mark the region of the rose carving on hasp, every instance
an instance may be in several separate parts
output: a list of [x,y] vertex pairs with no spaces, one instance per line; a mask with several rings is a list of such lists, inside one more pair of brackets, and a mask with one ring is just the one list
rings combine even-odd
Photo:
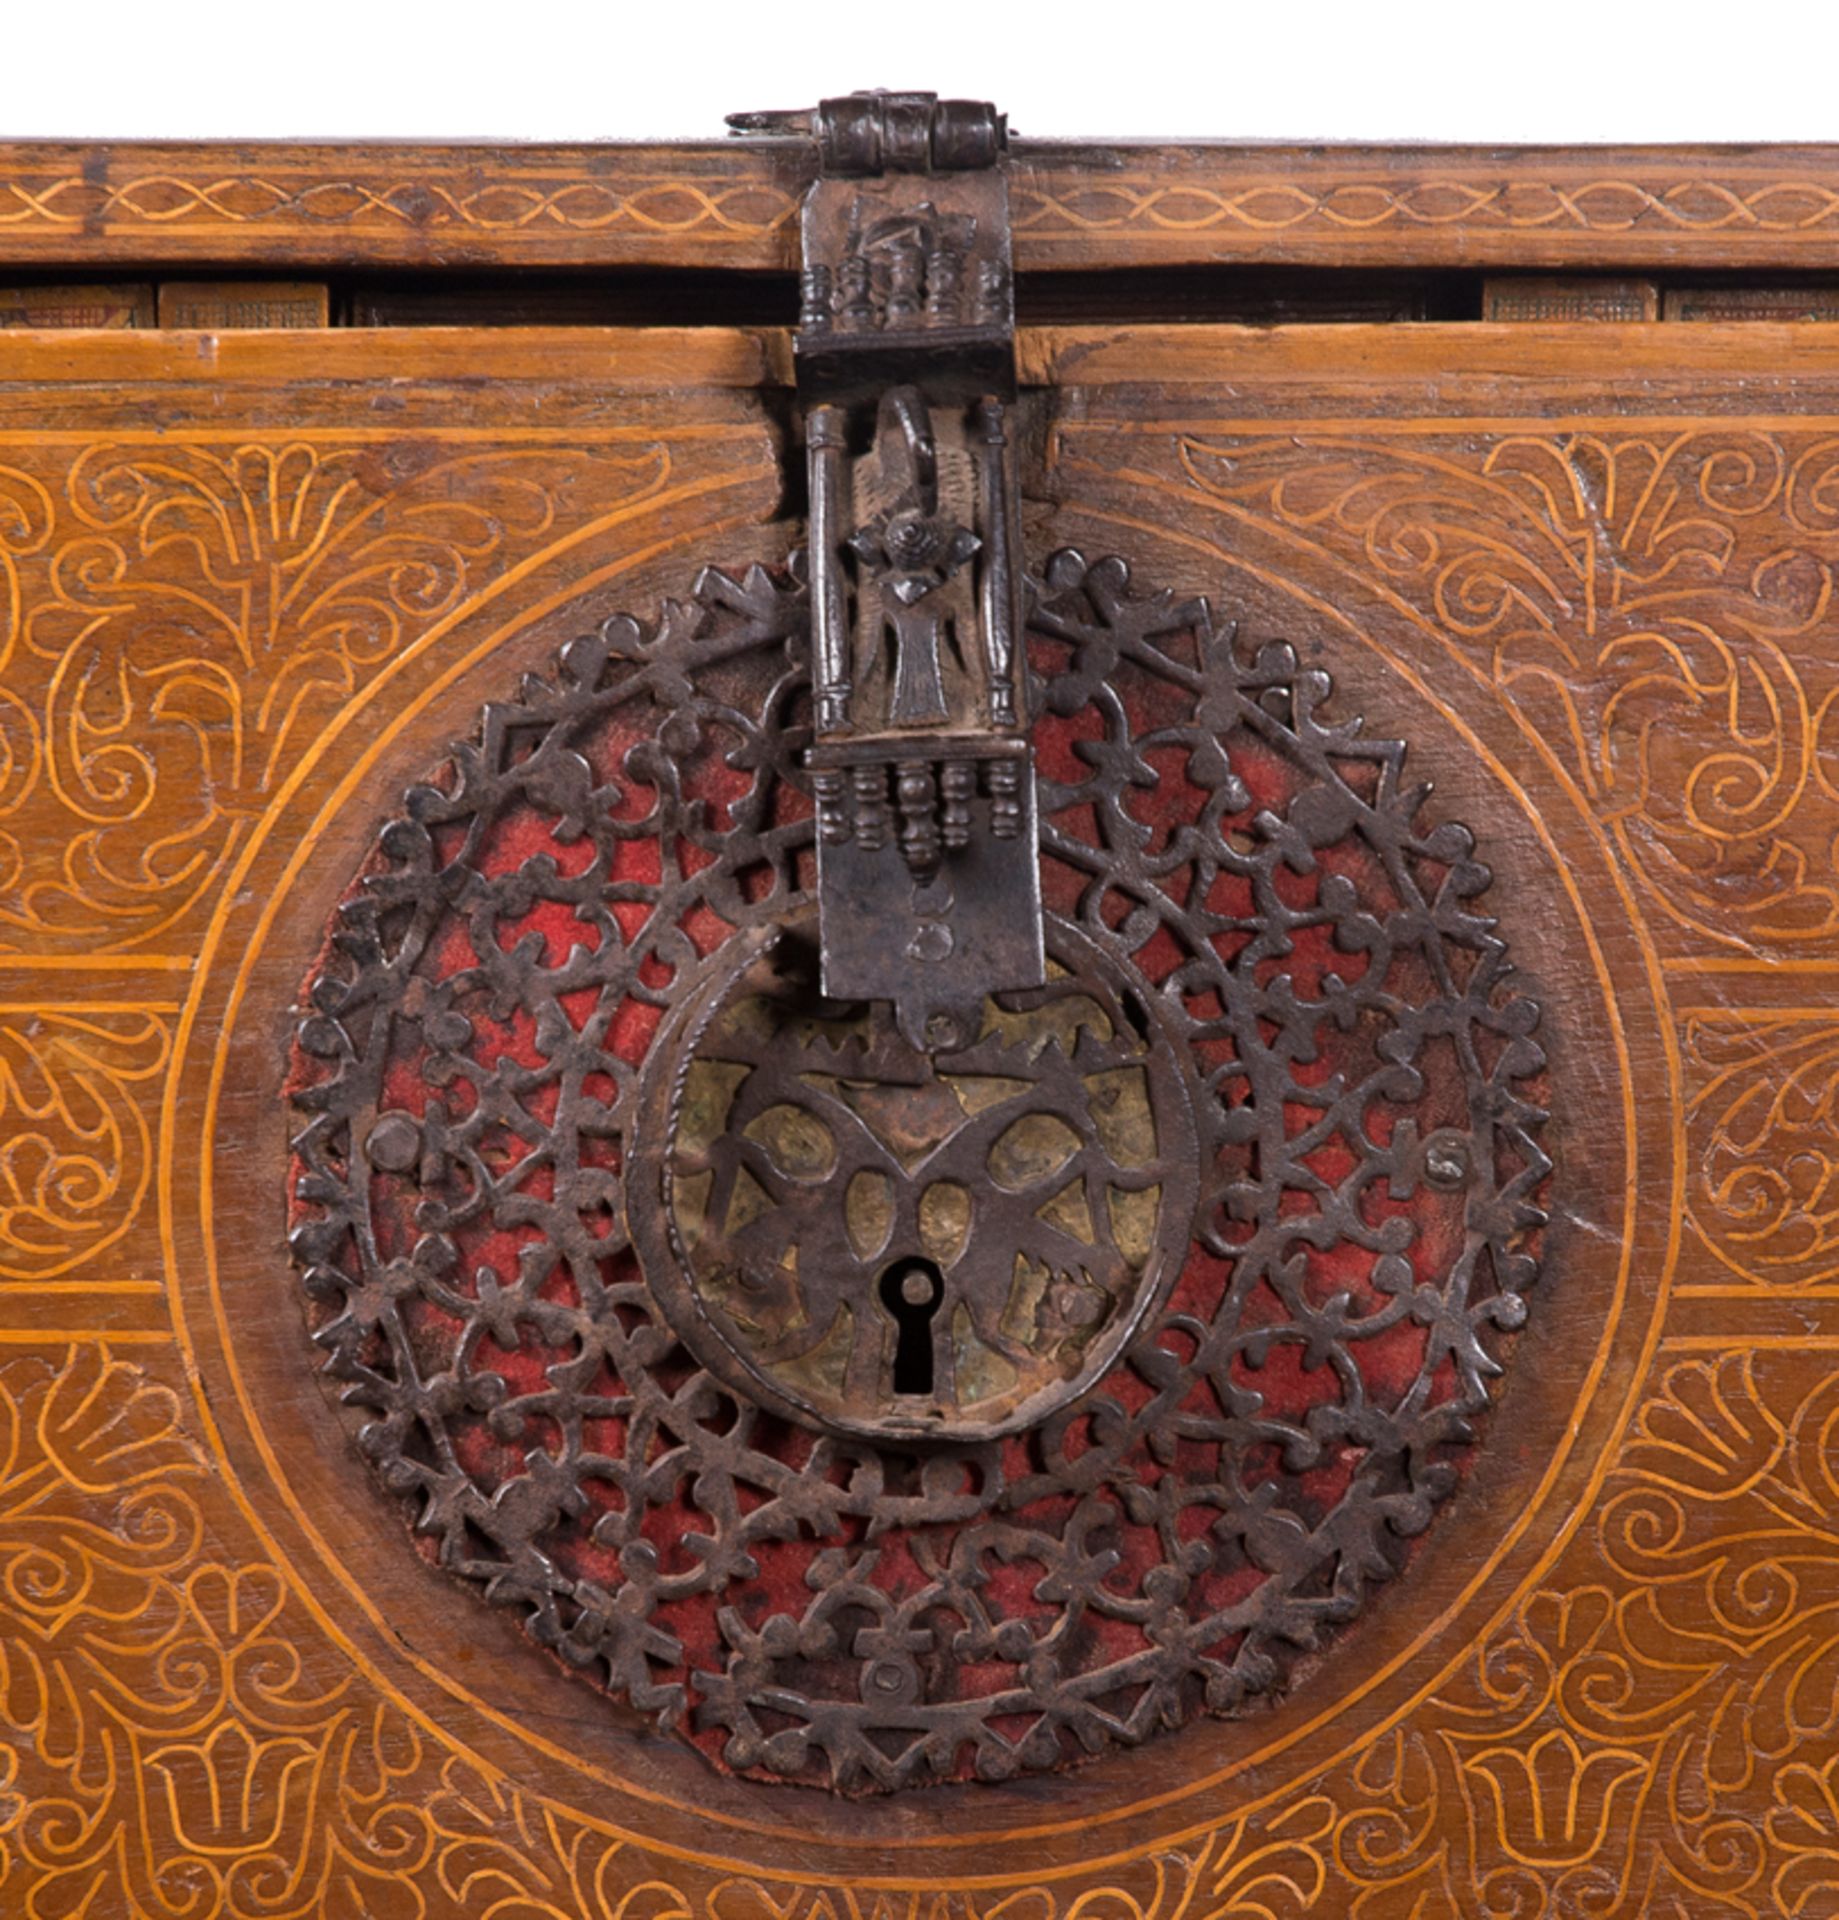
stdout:
[[[1280,1695],[1294,1666],[1400,1574],[1466,1465],[1536,1277],[1547,1182],[1538,1006],[1516,985],[1468,829],[1433,817],[1399,742],[1370,738],[1286,644],[1242,646],[1201,601],[1136,587],[1124,562],[1061,552],[1032,586],[1029,625],[1049,983],[991,999],[959,1052],[920,1056],[892,1034],[883,1009],[823,1001],[814,981],[807,600],[797,574],[709,572],[654,625],[623,617],[565,647],[552,674],[527,677],[402,805],[347,893],[306,983],[292,1063],[292,1241],[322,1366],[426,1557],[509,1608],[552,1654],[736,1773],[858,1792],[1050,1769]],[[926,1392],[901,1378],[909,1308],[884,1286],[898,1254],[926,1260],[933,1318]],[[851,1409],[933,1407],[938,1430],[904,1440]]]

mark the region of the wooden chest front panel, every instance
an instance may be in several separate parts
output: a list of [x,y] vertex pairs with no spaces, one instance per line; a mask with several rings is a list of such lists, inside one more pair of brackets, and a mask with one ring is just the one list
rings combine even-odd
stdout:
[[295,999],[332,907],[406,785],[564,642],[622,608],[649,615],[707,565],[782,564],[799,535],[783,494],[770,342],[739,334],[363,337],[24,341],[0,386],[0,1252],[0,1868],[7,1911],[40,1916],[931,1916],[1760,1916],[1822,1912],[1838,1879],[1832,1359],[1839,1350],[1832,1083],[1839,826],[1832,593],[1839,548],[1839,347],[1824,330],[1469,328],[1044,332],[1022,342],[1036,424],[1027,545],[1126,555],[1139,584],[1206,593],[1248,641],[1288,638],[1481,836],[1502,921],[1548,1012],[1554,1217],[1545,1279],[1472,1472],[1408,1572],[1267,1711],[1192,1727],[1047,1783],[926,1790],[864,1803],[726,1779],[573,1683],[409,1549],[314,1378],[285,1247],[283,1061]]

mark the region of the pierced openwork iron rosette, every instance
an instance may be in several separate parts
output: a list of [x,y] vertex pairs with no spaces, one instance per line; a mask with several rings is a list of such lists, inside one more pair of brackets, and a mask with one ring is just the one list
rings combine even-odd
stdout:
[[297,1035],[295,1233],[316,1343],[429,1557],[523,1615],[534,1638],[734,1771],[855,1790],[1046,1769],[1266,1695],[1404,1561],[1460,1472],[1533,1282],[1543,1183],[1537,1006],[1515,989],[1466,828],[1431,821],[1400,746],[1328,717],[1330,681],[1278,644],[1245,653],[1198,602],[1134,592],[1124,562],[1059,554],[1036,585],[1029,634],[1049,984],[986,1002],[980,1033],[954,1054],[917,1053],[876,1006],[824,1003],[814,988],[804,593],[795,579],[710,574],[652,630],[624,618],[566,648],[554,680],[529,679],[404,807],[341,909]]

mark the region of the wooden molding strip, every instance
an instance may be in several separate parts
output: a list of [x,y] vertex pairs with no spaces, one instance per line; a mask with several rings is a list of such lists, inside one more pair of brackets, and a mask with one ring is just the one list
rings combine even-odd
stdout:
[[1582,268],[1821,266],[1839,265],[1839,148],[1830,146],[1510,148],[1324,145],[1106,148],[1062,156],[1047,150],[1022,162],[1014,200],[1017,263],[1022,268],[1176,265],[1228,262],[1331,266]]
[[[1839,323],[1754,321],[1685,326],[1657,321],[1590,330],[1588,363],[1580,360],[1579,325],[1567,323],[1445,323],[1254,326],[1215,324],[1041,326],[1017,331],[1018,366],[1025,386],[1082,388],[1293,383],[1320,396],[1357,394],[1373,384],[1422,379],[1427,412],[1447,411],[1442,385],[1455,375],[1577,393],[1584,368],[1606,396],[1635,393],[1657,377],[1718,383],[1740,362],[1750,383],[1839,386]],[[614,393],[671,397],[792,385],[791,335],[777,328],[455,328],[199,332],[110,330],[0,331],[0,398],[37,387],[104,382],[220,392],[293,383],[570,383]]]
[[[1016,150],[1014,217],[1017,266],[1025,272],[1224,263],[1573,268],[1839,267],[1839,146],[1520,148],[1406,146],[1086,145],[1023,143]],[[791,271],[796,265],[798,200],[810,175],[811,149],[801,141],[669,145],[371,145],[23,142],[0,144],[0,268],[181,263],[333,270],[343,267],[662,266]]]
[[1839,378],[1839,323],[1749,321],[1687,326],[1675,323],[1478,322],[1251,327],[1228,325],[1070,325],[1020,329],[1017,343],[1020,374],[1025,385],[1086,388],[1141,384],[1230,387],[1241,382],[1290,382],[1321,395],[1358,393],[1376,384],[1421,380],[1426,411],[1444,410],[1444,376],[1481,376],[1525,386],[1547,385],[1573,396],[1593,382],[1606,399],[1637,396],[1646,383],[1662,377],[1728,384],[1734,365],[1782,384]]
[[0,388],[100,381],[222,389],[250,385],[408,380],[439,382],[585,381],[615,392],[679,396],[696,391],[788,385],[792,377],[790,335],[782,329],[694,328],[452,328],[173,331],[0,330]]

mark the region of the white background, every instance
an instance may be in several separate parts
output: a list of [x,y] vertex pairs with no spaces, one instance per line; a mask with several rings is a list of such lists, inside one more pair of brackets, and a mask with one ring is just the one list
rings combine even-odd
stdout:
[[594,7],[544,0],[239,0],[54,0],[9,8],[1,43],[0,137],[712,138],[734,108],[792,106],[870,85],[995,98],[1023,135],[1504,141],[1821,140],[1839,138],[1839,8],[1830,0],[1719,0],[1717,5],[1628,4],[1628,0],[1395,0],[1181,4],[1140,0],[604,0]]

